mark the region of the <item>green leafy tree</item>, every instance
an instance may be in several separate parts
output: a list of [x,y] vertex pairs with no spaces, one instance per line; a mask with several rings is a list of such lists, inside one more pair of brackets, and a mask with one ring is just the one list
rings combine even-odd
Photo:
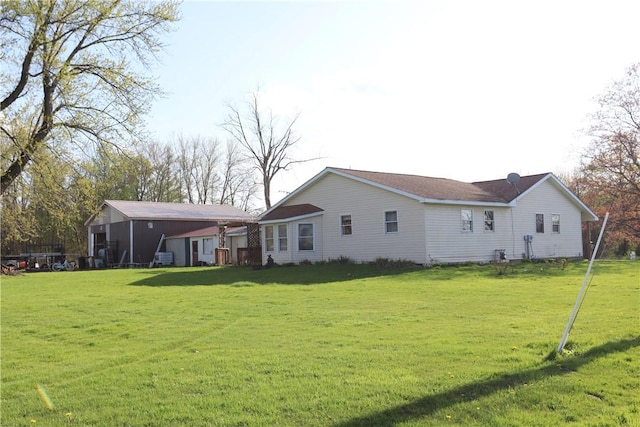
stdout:
[[3,65],[0,69],[0,131],[4,135],[0,168],[0,190],[3,195],[34,159],[38,152],[56,144],[75,145],[68,151],[89,152],[92,144],[131,144],[139,137],[142,129],[141,116],[149,110],[150,101],[162,92],[147,72],[163,46],[160,38],[178,18],[177,4],[171,1],[120,0],[5,0],[0,3],[0,45]]

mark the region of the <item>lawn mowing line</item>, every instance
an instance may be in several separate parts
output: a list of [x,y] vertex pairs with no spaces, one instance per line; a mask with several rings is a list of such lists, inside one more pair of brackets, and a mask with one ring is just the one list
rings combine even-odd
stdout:
[[[199,338],[184,341],[179,345],[175,342],[165,344],[151,351],[147,351],[129,355],[124,354],[121,358],[105,360],[100,368],[92,367],[91,371],[77,374],[65,373],[63,381],[53,380],[48,382],[44,380],[41,381],[48,384],[54,384],[62,386],[68,385],[84,379],[92,377],[112,370],[145,362],[164,354],[168,354],[177,353],[187,347],[210,338],[225,331],[245,318],[238,318],[221,328],[215,329],[212,333],[206,334],[200,332],[207,328],[202,328],[196,333],[190,334]],[[3,386],[19,385],[17,384],[33,382],[31,379],[25,379],[9,382],[3,382]],[[81,367],[76,370],[81,370],[85,367]],[[141,357],[142,353],[147,356]],[[54,373],[56,377],[59,375]]]

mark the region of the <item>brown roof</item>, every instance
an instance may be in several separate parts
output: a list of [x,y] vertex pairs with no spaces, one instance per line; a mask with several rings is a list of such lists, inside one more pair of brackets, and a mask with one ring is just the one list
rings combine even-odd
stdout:
[[281,206],[276,208],[261,218],[261,221],[266,221],[283,219],[296,217],[315,213],[324,211],[320,208],[311,204],[296,204],[298,205]]
[[[184,233],[178,235],[168,236],[167,239],[184,238],[191,238],[202,237],[217,236],[219,232],[219,226],[216,225]],[[242,234],[243,229],[246,234],[246,227],[227,227],[225,231],[226,235],[235,235]]]
[[478,202],[487,202],[508,203],[522,193],[549,174],[542,174],[522,177],[518,185],[519,192],[510,184],[505,179],[499,180],[469,183],[449,179],[403,174],[365,171],[348,169],[330,168],[336,171],[387,187],[391,189],[426,199]]

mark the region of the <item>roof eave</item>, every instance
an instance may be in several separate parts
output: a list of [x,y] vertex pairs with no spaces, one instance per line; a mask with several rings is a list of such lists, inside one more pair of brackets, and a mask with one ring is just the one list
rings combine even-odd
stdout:
[[307,214],[290,217],[277,219],[267,220],[262,220],[258,221],[258,224],[263,225],[296,221],[313,217],[322,215],[325,211],[320,211]]

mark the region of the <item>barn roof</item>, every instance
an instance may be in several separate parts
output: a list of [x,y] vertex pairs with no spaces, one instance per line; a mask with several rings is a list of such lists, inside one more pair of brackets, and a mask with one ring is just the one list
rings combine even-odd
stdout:
[[[100,209],[100,212],[108,206],[118,211],[129,220],[168,220],[191,221],[213,221],[223,223],[249,223],[256,222],[256,218],[248,213],[230,205],[214,205],[159,202],[133,201],[115,200],[105,200]],[[96,215],[93,215],[85,224],[91,223]]]

